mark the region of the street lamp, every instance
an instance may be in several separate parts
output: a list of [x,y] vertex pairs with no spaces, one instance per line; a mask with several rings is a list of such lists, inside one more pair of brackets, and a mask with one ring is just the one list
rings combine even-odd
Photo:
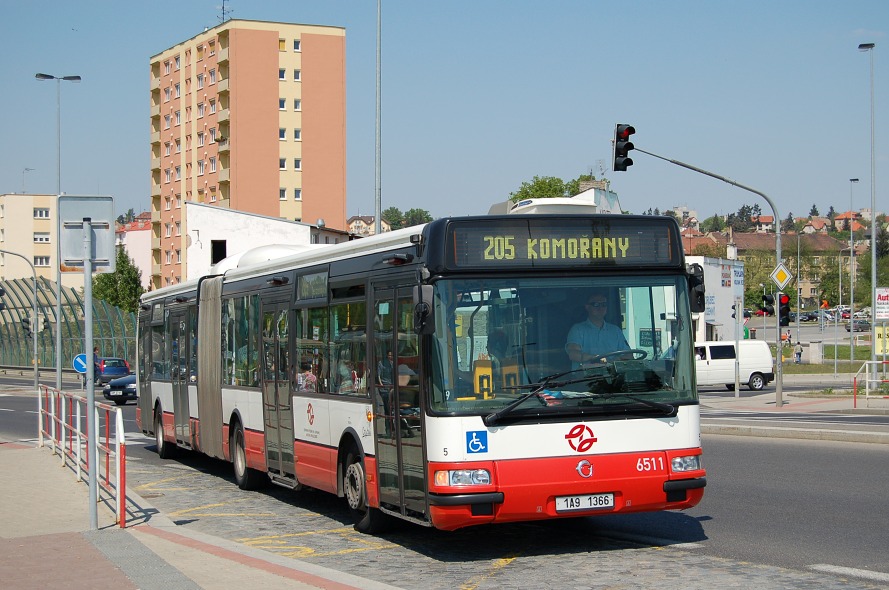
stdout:
[[[871,300],[872,318],[875,317],[876,303],[877,276],[876,233],[877,224],[876,217],[875,174],[875,153],[874,108],[874,43],[863,43],[858,46],[859,51],[869,52],[870,72],[870,129],[871,151],[871,271]],[[872,319],[871,324],[871,361],[876,368],[876,322]]]
[[33,371],[33,382],[35,394],[39,395],[39,372],[37,359],[38,359],[37,331],[38,313],[37,284],[37,273],[34,264],[24,255],[6,250],[0,249],[0,253],[16,256],[23,259],[31,268],[34,280],[32,297],[33,297],[32,309],[31,334],[33,346],[33,357],[32,361]]
[[854,352],[855,344],[854,321],[854,285],[855,271],[854,230],[853,225],[854,219],[853,190],[854,184],[859,182],[859,178],[853,178],[848,180],[850,181],[850,273],[850,325],[853,329],[850,329],[850,361],[854,364],[855,357]]
[[[61,250],[60,237],[57,230],[56,247],[56,260],[57,270],[56,293],[56,389],[61,390],[62,386],[62,306],[61,302],[62,290],[61,261]],[[43,73],[36,73],[35,78],[39,81],[55,80],[57,84],[57,193],[56,212],[58,216],[58,198],[61,194],[61,122],[60,95],[61,81],[80,82],[82,78],[78,75],[72,75],[59,77]]]
[[24,169],[23,167],[22,178],[22,194],[26,194],[26,189],[25,176],[27,172],[34,171],[35,169],[29,167],[25,167]]

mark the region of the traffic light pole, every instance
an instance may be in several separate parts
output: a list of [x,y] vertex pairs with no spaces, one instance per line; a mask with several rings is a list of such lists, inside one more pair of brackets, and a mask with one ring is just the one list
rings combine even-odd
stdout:
[[[776,241],[776,266],[782,263],[780,221],[780,216],[774,202],[764,193],[725,177],[680,161],[661,156],[634,146],[634,150],[722,181],[741,189],[754,193],[764,198],[771,208],[774,216]],[[776,408],[783,407],[783,388],[782,349],[780,337],[781,330],[780,321],[780,314],[775,314],[776,330],[777,337],[776,342],[776,355],[775,359],[776,371]]]

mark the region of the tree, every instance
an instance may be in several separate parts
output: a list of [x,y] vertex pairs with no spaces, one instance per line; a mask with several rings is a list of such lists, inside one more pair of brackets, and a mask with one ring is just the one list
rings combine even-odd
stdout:
[[116,272],[99,274],[93,278],[92,290],[95,299],[100,299],[127,312],[137,312],[139,305],[139,298],[144,292],[141,282],[141,272],[134,264],[123,248],[118,248],[116,256]]
[[559,178],[550,176],[544,177],[534,176],[530,182],[523,182],[520,188],[516,191],[510,194],[509,199],[513,202],[517,202],[521,200],[535,198],[552,198],[568,196],[565,182]]
[[809,214],[809,218],[815,217],[819,217],[820,215],[817,206],[813,204],[810,210]]
[[831,224],[831,228],[832,228],[834,224],[834,220],[837,214],[832,204],[829,208],[827,215],[828,219],[829,219]]
[[785,232],[785,233],[795,229],[795,223],[792,212],[790,212],[787,217],[784,221],[781,226],[781,231]]
[[427,223],[432,221],[433,219],[429,212],[423,209],[414,208],[405,212],[404,217],[404,223],[406,227]]
[[392,230],[399,229],[405,226],[403,213],[396,207],[390,207],[382,212],[381,219],[387,222]]
[[758,218],[758,204],[755,208],[748,205],[742,205],[739,209],[737,213],[733,213],[729,214],[726,223],[729,226],[736,232],[746,232],[752,229],[754,225],[753,217],[755,213]]
[[134,221],[136,215],[133,209],[131,207],[125,215],[119,215],[117,219],[117,223],[121,225]]
[[700,227],[701,231],[705,233],[722,231],[725,227],[725,223],[720,215],[713,215],[712,217],[708,218],[702,222]]

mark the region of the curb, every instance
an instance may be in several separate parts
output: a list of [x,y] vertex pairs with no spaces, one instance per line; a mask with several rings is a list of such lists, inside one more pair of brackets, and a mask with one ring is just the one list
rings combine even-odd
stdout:
[[708,434],[778,438],[863,443],[889,444],[889,433],[883,432],[853,431],[796,428],[734,425],[717,425],[701,424],[701,434]]

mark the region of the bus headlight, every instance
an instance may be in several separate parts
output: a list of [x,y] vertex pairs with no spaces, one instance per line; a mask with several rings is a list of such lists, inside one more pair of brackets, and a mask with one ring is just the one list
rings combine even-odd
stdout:
[[434,475],[435,484],[439,486],[458,486],[481,485],[491,485],[491,479],[490,472],[485,469],[468,469],[462,470],[436,471]]
[[682,472],[700,470],[701,466],[700,455],[693,455],[689,456],[672,457],[671,466],[673,472]]

